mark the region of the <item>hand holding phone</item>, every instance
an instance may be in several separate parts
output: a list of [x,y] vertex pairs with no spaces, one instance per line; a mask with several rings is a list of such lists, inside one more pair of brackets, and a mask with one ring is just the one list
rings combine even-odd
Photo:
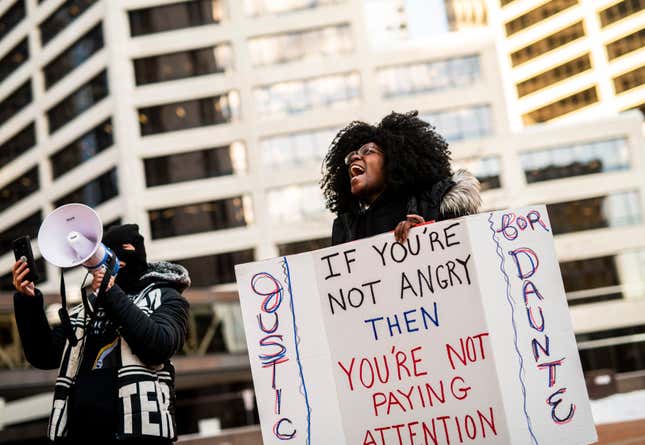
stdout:
[[12,269],[14,287],[20,292],[32,296],[34,295],[34,283],[39,279],[29,237],[25,236],[17,239],[13,241],[13,248],[15,259],[17,260]]

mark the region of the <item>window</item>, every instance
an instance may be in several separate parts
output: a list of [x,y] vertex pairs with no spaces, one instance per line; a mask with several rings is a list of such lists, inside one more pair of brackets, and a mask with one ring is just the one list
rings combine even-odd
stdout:
[[222,284],[233,283],[236,281],[234,266],[240,264],[251,262],[255,260],[254,250],[249,249],[240,251],[230,252],[213,255],[183,259],[174,261],[174,262],[183,266],[189,270],[192,284],[191,288],[206,287]]
[[476,106],[470,106],[432,112],[423,114],[421,118],[436,127],[439,133],[449,142],[453,142],[486,136],[492,133],[491,115],[490,106],[486,105],[480,105]]
[[[46,263],[44,259],[41,257],[35,260],[36,267],[38,274],[38,280],[35,281],[35,284],[39,284],[47,281],[47,272]],[[9,292],[15,292],[15,289],[13,285],[13,276],[11,272],[0,276],[0,291]]]
[[0,125],[2,125],[10,119],[16,114],[32,102],[31,80],[28,80],[8,96],[3,99],[0,103]]
[[285,0],[281,1],[269,0],[244,0],[245,13],[250,16],[257,16],[282,13],[308,9],[312,9],[328,5],[332,5],[344,3],[347,0]]
[[39,184],[38,167],[35,167],[0,188],[0,212],[2,212],[13,205],[35,192],[39,190]]
[[481,79],[480,62],[479,55],[468,56],[408,65],[388,67],[379,70],[378,75],[380,84],[383,90],[383,96],[387,98],[411,95],[471,85]]
[[616,94],[622,93],[645,84],[645,65],[642,66],[631,71],[614,78],[614,85]]
[[96,0],[68,0],[52,13],[40,26],[41,44],[44,46],[77,19],[93,5],[98,1]]
[[236,142],[231,145],[164,156],[146,159],[144,161],[147,187],[152,187],[162,185],[242,173],[246,173],[246,149],[243,143]]
[[564,262],[560,263],[564,285],[570,305],[583,304],[625,298],[645,298],[645,250],[623,252],[617,255],[600,257]]
[[104,71],[83,85],[77,90],[47,111],[50,133],[53,133],[78,116],[105,98],[109,93],[106,70]]
[[225,199],[153,210],[148,212],[149,216],[152,238],[158,239],[193,234],[246,226],[252,222],[253,217],[249,198],[239,196]]
[[577,40],[585,35],[584,27],[582,21],[554,33],[519,50],[512,53],[511,56],[512,65],[517,66],[573,41]]
[[254,66],[263,66],[315,59],[353,52],[354,44],[351,28],[348,24],[341,25],[295,31],[274,35],[257,37],[249,40],[249,48],[251,61]]
[[609,369],[619,373],[635,371],[639,371],[645,368],[645,325],[626,327],[577,335],[578,347],[583,368],[586,371]]
[[58,207],[65,204],[76,202],[85,204],[91,207],[95,207],[117,196],[118,196],[118,180],[116,168],[112,169],[96,178],[90,182],[80,187],[56,201],[55,206]]
[[131,36],[137,36],[205,25],[218,24],[223,20],[222,0],[193,0],[191,1],[181,2],[129,11],[129,17]]
[[624,37],[609,43],[606,47],[608,59],[612,60],[639,49],[645,47],[645,28],[642,29]]
[[139,109],[139,122],[142,136],[186,129],[204,126],[230,123],[236,121],[239,116],[239,95],[235,90],[226,94],[204,98],[155,106]]
[[42,214],[40,210],[35,213],[4,230],[0,235],[0,256],[12,251],[12,243],[14,239],[23,236],[28,236],[32,239],[36,239],[38,234],[39,229],[42,222]]
[[500,3],[502,7],[503,7],[509,4],[514,2],[515,1],[517,0],[500,0]]
[[538,123],[546,122],[574,111],[576,111],[592,104],[598,102],[596,86],[594,86],[585,90],[581,91],[523,115],[523,120],[525,125],[530,125]]
[[624,0],[601,11],[599,14],[602,27],[605,27],[620,20],[645,9],[645,0]]
[[298,223],[308,221],[324,221],[328,215],[320,188],[316,183],[310,184],[292,185],[268,190],[267,195],[268,199],[269,213],[272,222],[276,224],[289,223]]
[[0,151],[0,168],[12,161],[33,147],[36,143],[35,126],[33,122],[26,126],[17,133],[11,137],[5,142],[0,144],[2,148]]
[[510,36],[555,15],[564,10],[578,3],[578,0],[552,0],[510,21],[505,24],[506,31],[506,35]]
[[301,113],[309,110],[321,108],[329,108],[358,103],[360,82],[358,73],[333,75],[310,79],[284,82],[254,89],[255,100],[257,113],[264,118],[276,118]]
[[521,162],[525,175],[527,183],[531,183],[603,172],[618,171],[629,169],[630,165],[630,156],[628,144],[625,138],[589,142],[568,146],[563,146],[528,152],[520,155]]
[[277,246],[279,251],[279,255],[282,256],[292,255],[307,252],[324,248],[331,246],[331,238],[322,238],[318,239],[315,239],[303,241],[299,241],[280,244]]
[[103,38],[102,25],[98,24],[65,50],[57,57],[44,67],[45,87],[49,88],[82,64],[104,46]]
[[0,40],[5,39],[3,38],[10,33],[16,26],[19,23],[26,17],[26,9],[25,0],[19,0],[8,8],[5,11],[0,17]]
[[589,53],[565,63],[519,83],[517,85],[518,96],[522,97],[546,87],[568,79],[580,73],[587,71],[591,69],[591,61]]
[[83,163],[89,160],[94,156],[113,145],[112,124],[110,118],[84,134],[52,155],[50,157],[53,177],[57,178]]
[[641,211],[639,203],[639,193],[635,191],[617,193],[574,201],[551,204],[547,206],[554,234],[561,234],[594,229],[635,225],[641,223]]
[[187,78],[203,75],[230,72],[232,68],[232,50],[230,44],[222,44],[214,46],[142,58],[134,60],[135,75],[137,85],[141,85]]
[[338,129],[332,128],[321,129],[267,137],[260,141],[260,149],[262,153],[264,164],[271,169],[279,169],[296,167],[315,164],[320,165],[327,152],[329,146],[338,132]]
[[500,158],[497,156],[490,156],[481,158],[468,160],[460,163],[460,166],[471,172],[480,181],[481,191],[496,189],[501,187],[501,167]]
[[0,83],[4,80],[20,67],[29,57],[29,53],[28,40],[25,38],[7,53],[0,61]]
[[642,103],[633,107],[627,109],[622,111],[627,111],[636,110],[640,111],[644,118],[645,116],[645,102],[643,103]]

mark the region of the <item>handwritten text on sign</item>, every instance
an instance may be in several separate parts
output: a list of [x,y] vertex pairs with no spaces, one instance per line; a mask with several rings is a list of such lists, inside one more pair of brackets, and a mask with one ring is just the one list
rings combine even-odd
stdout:
[[281,443],[375,445],[418,445],[464,443],[509,444],[587,444],[595,436],[560,281],[548,219],[542,207],[511,212],[498,212],[413,228],[406,243],[397,243],[391,233],[309,253],[237,266],[236,270],[265,445]]

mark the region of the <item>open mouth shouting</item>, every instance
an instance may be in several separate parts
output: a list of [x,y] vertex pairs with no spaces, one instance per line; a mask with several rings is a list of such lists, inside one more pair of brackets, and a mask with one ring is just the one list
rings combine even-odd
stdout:
[[357,162],[352,163],[349,168],[349,173],[351,182],[358,180],[361,176],[365,174],[366,169],[364,165],[359,161],[355,161]]

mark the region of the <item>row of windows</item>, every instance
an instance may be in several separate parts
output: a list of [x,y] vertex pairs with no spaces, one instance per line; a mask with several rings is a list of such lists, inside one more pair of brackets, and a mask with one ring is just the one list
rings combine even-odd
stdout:
[[596,87],[594,86],[585,90],[578,92],[530,112],[523,115],[523,120],[526,125],[530,125],[549,121],[556,118],[598,102],[598,97]]
[[113,145],[113,135],[111,119],[108,119],[85,133],[50,156],[53,177],[57,178],[83,163],[88,161],[96,155]]
[[524,14],[510,21],[505,24],[506,31],[506,35],[510,36],[520,31],[525,29],[577,4],[578,4],[578,0],[552,0],[540,6],[531,10]]
[[71,94],[47,111],[47,115],[50,133],[54,132],[105,98],[109,93],[107,77],[106,71],[102,71]]
[[585,31],[582,21],[574,24],[552,34],[521,49],[511,53],[511,59],[513,67],[520,65],[566,44],[585,36]]
[[45,20],[39,26],[42,46],[44,46],[61,32],[71,25],[70,24],[76,20],[86,11],[98,1],[96,0],[67,0],[59,7]]
[[249,52],[253,66],[262,66],[314,59],[327,56],[349,53],[354,50],[354,40],[352,36],[351,27],[347,24],[297,31],[268,36],[256,37],[249,40]]
[[5,185],[0,190],[0,212],[2,212],[13,205],[35,192],[39,190],[39,184],[38,167],[34,167],[17,178]]
[[253,216],[249,204],[249,198],[239,196],[236,197],[212,201],[152,210],[148,212],[150,224],[152,239],[157,239],[194,234],[216,230],[220,230],[245,226],[253,222]]
[[235,90],[221,95],[142,108],[138,110],[141,134],[148,135],[194,128],[202,126],[229,123],[239,119],[239,95]]
[[133,61],[135,73],[136,85],[142,85],[203,75],[230,72],[233,67],[233,56],[230,44],[219,44],[214,46],[170,53],[137,59]]
[[475,159],[465,160],[458,163],[459,167],[466,169],[476,176],[480,183],[481,191],[496,189],[501,187],[501,159],[497,156],[491,156]]
[[358,73],[348,73],[301,80],[287,81],[255,89],[254,94],[257,114],[262,118],[272,118],[283,117],[313,109],[328,108],[344,105],[354,104],[358,102],[360,94],[360,78]]
[[70,203],[83,203],[91,207],[95,207],[119,195],[118,180],[116,168],[112,169],[102,174],[96,178],[72,191],[55,201],[55,208]]
[[582,304],[626,298],[632,299],[645,297],[645,250],[623,252],[616,255],[597,257],[560,263],[564,285],[567,292],[570,305]]
[[128,11],[131,36],[137,36],[186,28],[220,23],[223,17],[222,0],[192,0],[190,1],[182,2]]
[[32,102],[33,99],[31,85],[31,80],[28,80],[24,83],[8,96],[3,99],[0,103],[0,126],[7,122],[11,118],[20,111]]
[[587,230],[634,225],[641,223],[641,212],[638,192],[622,192],[574,201],[556,203],[547,205],[548,211],[554,234],[563,234]]
[[267,192],[267,197],[270,217],[272,222],[278,224],[290,224],[299,223],[307,221],[323,221],[328,214],[318,183],[309,183],[311,184],[293,185],[272,189]]
[[0,61],[0,83],[4,80],[26,62],[29,58],[29,53],[28,40],[25,38],[7,53]]
[[26,152],[31,148],[36,145],[36,136],[34,123],[32,122],[20,130],[6,141],[1,144],[2,148],[0,151],[0,168],[6,165],[18,157]]
[[101,23],[99,23],[79,39],[67,48],[47,65],[44,68],[45,87],[50,88],[60,80],[82,64],[104,46],[103,35]]
[[4,39],[4,37],[16,27],[26,16],[26,4],[25,0],[18,0],[3,13],[0,17],[0,40]]
[[606,46],[607,54],[609,60],[612,60],[639,49],[645,47],[645,28],[635,32],[610,43]]
[[265,138],[260,141],[260,148],[262,155],[264,164],[270,169],[283,169],[315,164],[320,165],[328,150],[330,144],[338,132],[337,128],[325,128],[315,130],[305,131],[288,134],[274,136]]
[[645,0],[624,0],[601,11],[599,14],[602,27],[605,27],[622,19],[645,9]]
[[246,172],[246,149],[243,143],[236,142],[228,146],[218,147],[145,159],[144,163],[146,180],[146,185],[150,187],[235,174],[242,174]]
[[584,55],[548,70],[542,73],[517,84],[518,97],[522,97],[546,87],[568,79],[577,74],[590,70],[592,68],[590,55],[588,53]]
[[429,92],[471,85],[481,78],[481,71],[479,55],[468,56],[435,61],[383,68],[378,71],[379,82],[383,90],[383,95],[388,98]]
[[492,119],[490,106],[486,105],[478,105],[476,106],[466,106],[452,109],[433,112],[423,114],[421,118],[436,127],[439,133],[449,142],[453,142],[488,136],[492,133]]
[[533,151],[519,155],[527,183],[532,183],[595,173],[626,170],[630,165],[630,155],[627,140],[623,138],[599,141]]
[[[37,284],[47,281],[47,270],[45,260],[41,257],[36,259],[35,263],[38,274],[38,279],[34,282]],[[0,291],[9,292],[14,292],[15,290],[13,283],[13,276],[11,272],[10,272],[0,276]]]
[[616,94],[618,94],[627,91],[645,84],[645,65],[623,74],[613,79],[614,81],[614,86]]
[[321,7],[324,6],[344,3],[347,0],[282,0],[278,1],[272,0],[244,0],[244,7],[246,15],[251,16],[261,16],[271,14],[277,14]]

